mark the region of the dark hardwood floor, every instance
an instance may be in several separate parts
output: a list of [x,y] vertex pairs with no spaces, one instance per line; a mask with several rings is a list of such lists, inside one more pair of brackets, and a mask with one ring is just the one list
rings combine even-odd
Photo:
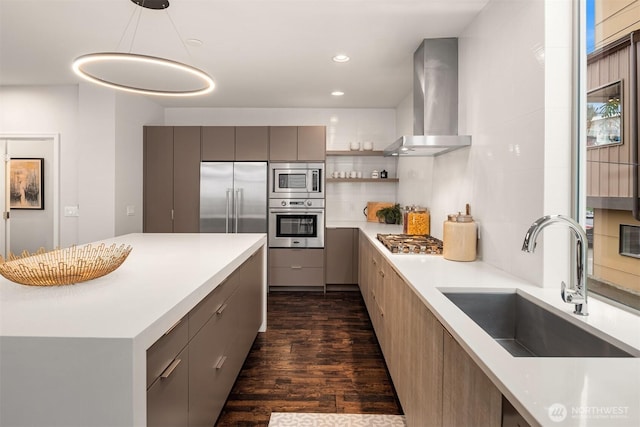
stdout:
[[326,294],[302,292],[272,292],[268,295],[267,332],[259,333],[232,390],[216,426],[267,426],[271,412],[299,412],[397,414],[402,413],[363,301],[359,292],[331,292]]

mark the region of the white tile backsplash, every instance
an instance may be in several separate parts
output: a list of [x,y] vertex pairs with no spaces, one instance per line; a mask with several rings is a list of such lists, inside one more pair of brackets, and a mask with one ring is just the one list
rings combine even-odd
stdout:
[[397,184],[389,182],[383,183],[331,183],[327,184],[326,203],[327,221],[340,220],[364,220],[365,218],[363,211],[369,201],[390,202],[396,202]]

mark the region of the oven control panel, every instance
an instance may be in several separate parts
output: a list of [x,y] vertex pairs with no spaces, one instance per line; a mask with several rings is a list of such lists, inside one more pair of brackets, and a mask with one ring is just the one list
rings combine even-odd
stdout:
[[269,208],[276,208],[299,209],[320,208],[324,208],[324,199],[269,199]]

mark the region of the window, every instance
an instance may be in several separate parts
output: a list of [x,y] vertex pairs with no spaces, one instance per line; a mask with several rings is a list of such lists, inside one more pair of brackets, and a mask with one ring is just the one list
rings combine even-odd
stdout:
[[614,0],[587,0],[586,22],[587,50],[586,87],[581,91],[586,94],[586,120],[581,129],[584,135],[586,161],[580,165],[586,168],[586,204],[587,210],[585,226],[589,243],[588,284],[591,291],[640,310],[640,222],[633,213],[638,211],[638,137],[633,128],[637,128],[638,114],[630,114],[639,109],[637,77],[640,55],[633,55],[631,51],[640,52],[640,41],[632,36],[632,32],[640,30],[640,17],[637,13],[637,8],[625,8],[622,2]]
[[620,224],[620,242],[619,253],[624,256],[627,256],[636,258],[640,258],[640,226],[636,226],[626,225]]

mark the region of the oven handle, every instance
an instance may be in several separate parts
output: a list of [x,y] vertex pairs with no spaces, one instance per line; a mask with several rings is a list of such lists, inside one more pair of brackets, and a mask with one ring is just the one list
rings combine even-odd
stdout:
[[270,210],[269,212],[273,214],[314,214],[323,213],[324,209],[311,210],[307,209],[303,210],[296,210],[292,209],[290,210]]

